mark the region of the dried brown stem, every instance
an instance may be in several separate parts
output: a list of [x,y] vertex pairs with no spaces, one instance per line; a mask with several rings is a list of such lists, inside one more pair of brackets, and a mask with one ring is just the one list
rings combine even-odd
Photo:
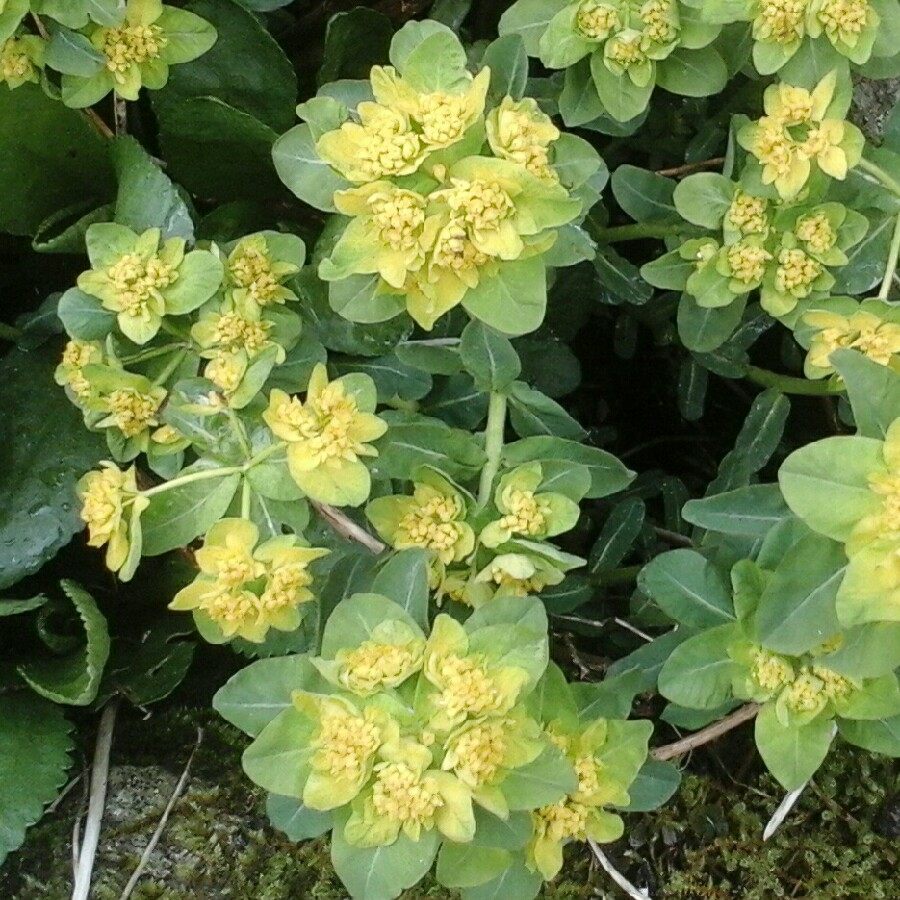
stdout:
[[650,754],[654,759],[663,761],[683,755],[701,746],[711,742],[744,723],[753,719],[757,714],[760,708],[759,704],[751,703],[738,709],[723,719],[676,742],[654,749]]
[[377,554],[381,553],[387,549],[386,545],[380,541],[350,519],[338,509],[332,506],[314,501],[312,505],[336,532],[349,540],[364,546],[372,552]]
[[82,113],[99,134],[105,138],[110,139],[115,137],[114,133],[105,122],[92,108],[82,109]]
[[678,166],[664,169],[656,170],[656,174],[666,177],[678,177],[692,173],[700,170],[717,167],[725,162],[725,157],[717,157],[693,163],[688,163]]

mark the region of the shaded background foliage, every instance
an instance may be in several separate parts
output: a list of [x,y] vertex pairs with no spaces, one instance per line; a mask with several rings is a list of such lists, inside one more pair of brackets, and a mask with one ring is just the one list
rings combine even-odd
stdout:
[[[35,88],[0,93],[0,123],[29,122],[27,143],[11,128],[0,128],[0,185],[7,191],[0,212],[0,291],[2,320],[21,331],[0,370],[5,429],[54,444],[65,470],[31,468],[39,483],[32,500],[23,464],[38,456],[34,445],[0,446],[3,481],[0,542],[23,541],[29,557],[0,574],[21,598],[50,594],[60,604],[58,580],[73,573],[101,603],[115,639],[104,694],[121,687],[141,701],[172,688],[190,661],[183,632],[171,627],[152,658],[174,667],[164,685],[130,687],[129,659],[150,627],[159,628],[160,596],[169,598],[183,579],[186,559],[147,560],[140,580],[126,586],[114,581],[82,543],[73,509],[49,508],[60,532],[48,542],[41,504],[105,454],[48,378],[62,343],[60,327],[41,305],[73,283],[82,268],[81,237],[93,211],[153,194],[176,215],[197,214],[197,237],[225,240],[274,222],[313,243],[324,219],[293,196],[277,178],[270,158],[271,142],[295,122],[294,104],[326,81],[364,76],[372,63],[383,62],[393,28],[425,13],[461,28],[473,43],[493,37],[506,2],[383,0],[345,16],[353,2],[279,4],[274,0],[194,0],[185,6],[215,24],[221,39],[207,56],[173,70],[169,85],[131,105],[128,128],[146,149],[165,161],[165,173],[192,196],[138,181],[127,187],[126,166],[117,171],[100,138],[80,114],[49,101]],[[586,604],[562,598],[551,610],[555,658],[574,677],[598,678],[641,642],[612,621],[626,615],[641,628],[660,624],[658,610],[632,606],[632,584],[611,576],[690,538],[680,508],[718,476],[745,483],[759,471],[768,481],[789,451],[824,433],[842,430],[835,398],[792,398],[787,437],[782,415],[766,416],[767,429],[743,428],[755,402],[763,414],[776,403],[752,384],[711,373],[681,348],[672,319],[677,297],[653,293],[637,271],[657,250],[656,242],[635,241],[621,257],[616,251],[557,275],[546,322],[537,333],[516,340],[525,382],[559,401],[586,430],[590,442],[608,449],[641,475],[624,494],[585,503],[582,520],[560,545],[589,559],[587,573],[573,580]],[[676,806],[641,820],[616,852],[624,869],[637,879],[657,880],[664,897],[744,896],[747,884],[765,895],[889,897],[898,891],[891,863],[891,842],[871,834],[876,821],[891,835],[889,794],[896,789],[888,763],[865,762],[861,773],[839,756],[817,780],[817,792],[794,827],[804,834],[799,848],[791,831],[764,852],[754,840],[760,819],[779,796],[749,757],[738,774],[721,775],[722,760],[743,745],[739,734],[725,748],[705,753]],[[721,155],[732,113],[757,114],[761,107],[761,84],[739,76],[716,98],[688,99],[657,92],[644,128],[626,141],[584,130],[612,169],[625,163],[656,171]],[[202,645],[188,680],[169,701],[174,709],[199,707],[243,660]],[[52,822],[35,839],[35,855],[18,857],[1,877],[16,897],[53,896],[54,875],[40,868],[41,842],[59,837]],[[766,368],[799,368],[800,352],[783,334],[761,323],[747,325],[755,363]],[[281,857],[261,853],[269,834],[249,841],[254,865],[279,866],[291,890],[314,890],[312,882],[291,882],[289,868],[321,867],[321,849],[280,848]],[[1,674],[43,646],[28,621],[3,619]],[[139,764],[176,762],[167,749],[151,758],[141,750],[145,734],[133,719],[118,753]],[[580,898],[593,885],[583,856],[552,896]],[[756,444],[755,469],[731,474],[723,460],[739,440]],[[168,713],[172,743],[182,748],[198,714]],[[328,312],[319,327],[337,350],[359,351]],[[460,426],[475,429],[482,420],[445,381],[446,403],[459,406]],[[607,210],[595,210],[598,228],[631,221],[606,191]],[[732,778],[762,791],[763,803],[732,804]],[[221,787],[212,809],[231,808],[248,788],[242,781]],[[205,721],[222,751],[231,753],[235,771],[238,737]],[[82,743],[89,737],[94,716],[87,709],[70,715]],[[657,717],[663,701],[649,694],[638,699],[637,715]],[[218,755],[198,770],[209,784],[218,781]],[[829,865],[846,880],[828,885],[816,880]],[[198,844],[214,813],[183,838]],[[340,890],[333,884],[314,886],[325,897]],[[70,617],[60,625],[64,637],[73,633]],[[441,896],[433,885],[414,896]],[[660,724],[662,739],[677,735]],[[264,29],[252,14],[266,13]]]

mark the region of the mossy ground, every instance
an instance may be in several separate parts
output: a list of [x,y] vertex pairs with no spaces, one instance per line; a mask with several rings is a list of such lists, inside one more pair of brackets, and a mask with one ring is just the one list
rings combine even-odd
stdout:
[[[894,762],[845,748],[836,749],[774,839],[763,844],[760,832],[784,793],[752,763],[732,765],[746,753],[748,733],[738,733],[714,749],[699,751],[690,763],[680,792],[666,808],[655,813],[627,817],[626,839],[607,849],[612,859],[635,883],[648,886],[656,900],[805,898],[809,900],[891,900],[900,896],[900,845],[890,831],[897,815],[892,802],[900,783]],[[113,767],[127,787],[113,791],[98,854],[93,900],[117,900],[146,843],[195,740],[197,726],[204,728],[204,739],[193,764],[190,787],[175,808],[149,869],[132,896],[138,900],[346,900],[347,895],[331,869],[326,841],[291,844],[267,826],[263,798],[240,773],[239,757],[245,738],[211,713],[171,707],[144,720],[135,713],[121,713],[114,737]],[[10,859],[0,875],[0,897],[12,900],[62,900],[71,893],[71,826],[84,801],[76,787],[54,813],[32,830],[24,848]],[[570,848],[564,873],[544,891],[548,900],[619,899],[623,896],[580,846]],[[405,900],[450,900],[458,895],[428,881],[405,894]]]

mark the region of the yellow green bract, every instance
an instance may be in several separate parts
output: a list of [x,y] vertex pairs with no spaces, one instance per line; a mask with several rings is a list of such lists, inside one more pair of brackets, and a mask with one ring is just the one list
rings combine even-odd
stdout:
[[307,569],[311,562],[326,555],[329,550],[303,546],[295,535],[277,536],[259,544],[259,529],[247,519],[226,519],[216,523],[207,534],[202,547],[195,554],[201,574],[189,585],[178,592],[169,606],[173,610],[193,611],[198,627],[207,639],[218,643],[236,637],[256,643],[263,641],[269,630],[292,631],[299,626],[301,619],[300,605],[313,601],[314,595],[309,589],[314,577]]

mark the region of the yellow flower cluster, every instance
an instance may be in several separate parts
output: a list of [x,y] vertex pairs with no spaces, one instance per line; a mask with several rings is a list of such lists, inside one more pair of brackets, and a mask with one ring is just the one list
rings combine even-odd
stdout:
[[806,362],[806,373],[808,377],[820,377],[834,371],[830,361],[831,354],[837,349],[854,349],[881,365],[890,365],[900,350],[900,323],[889,321],[864,308],[847,314],[831,310],[815,308],[803,315],[802,324],[815,330],[809,345],[809,350]]
[[775,84],[766,89],[764,96],[765,115],[761,119],[742,128],[738,136],[739,143],[759,161],[762,169],[763,184],[774,184],[782,199],[790,199],[796,196],[808,181],[813,161],[828,176],[842,181],[861,156],[863,137],[856,127],[840,119],[828,116],[837,83],[836,69],[824,77],[812,91],[784,83]]
[[328,550],[300,546],[295,536],[274,537],[258,545],[259,531],[250,520],[225,518],[216,523],[207,534],[203,546],[194,554],[201,573],[192,583],[178,592],[169,606],[173,610],[193,611],[198,627],[208,640],[219,642],[238,636],[257,644],[264,639],[270,628],[286,631],[296,630],[300,623],[299,606],[315,599],[309,588],[313,579],[308,567],[311,562],[327,554]]
[[168,44],[169,39],[158,25],[153,24],[147,25],[136,24],[101,30],[95,41],[106,58],[106,67],[114,76],[117,82],[124,84],[126,80],[126,74],[131,67],[159,58],[161,51]]
[[39,70],[43,63],[45,44],[41,38],[31,35],[23,35],[16,37],[11,37],[0,43],[0,82],[5,82],[9,89],[14,89],[28,82],[37,82],[39,78]]

